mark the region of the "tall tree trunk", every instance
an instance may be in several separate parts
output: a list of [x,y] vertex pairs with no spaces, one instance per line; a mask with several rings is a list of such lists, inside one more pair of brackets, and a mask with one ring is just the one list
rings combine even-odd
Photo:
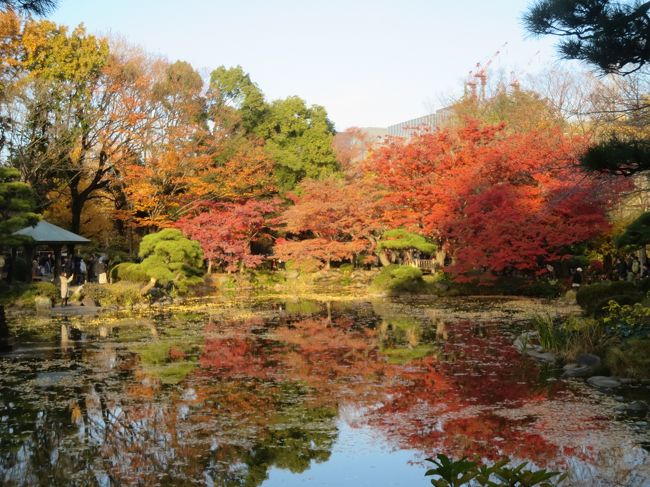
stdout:
[[69,183],[71,202],[70,201],[71,223],[70,231],[77,234],[80,232],[81,218],[85,202],[85,198],[82,193],[79,192],[78,187],[78,181],[74,177]]
[[436,251],[435,258],[436,264],[442,267],[443,266],[445,265],[445,262],[447,254],[445,250],[444,249],[440,249]]
[[0,305],[0,340],[5,340],[9,338],[9,330],[6,322],[6,318],[4,305]]
[[390,260],[388,257],[388,256],[385,251],[381,250],[382,251],[379,251],[377,255],[378,255],[380,262],[382,266],[387,266],[391,264]]
[[11,346],[9,342],[10,335],[8,327],[6,321],[5,310],[4,305],[0,305],[0,351],[6,352],[11,350]]

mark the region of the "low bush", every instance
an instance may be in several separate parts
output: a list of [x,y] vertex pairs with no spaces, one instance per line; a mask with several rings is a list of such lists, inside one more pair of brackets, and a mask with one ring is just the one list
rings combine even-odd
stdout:
[[140,290],[143,286],[139,283],[135,283],[127,281],[121,281],[110,284],[102,284],[88,283],[84,285],[83,292],[84,297],[88,297],[93,299],[101,306],[108,306],[131,307],[136,304],[147,302],[146,296],[141,295]]
[[111,276],[114,281],[123,280],[121,281],[142,282],[148,282],[150,278],[142,267],[138,264],[130,262],[126,262],[116,265],[111,271]]
[[650,332],[650,307],[645,306],[641,303],[627,304],[622,304],[612,299],[603,310],[603,315],[602,320],[609,334],[621,338],[629,338],[635,336],[647,336]]
[[606,306],[610,300],[623,304],[632,304],[640,301],[644,298],[644,294],[634,283],[623,281],[605,281],[584,286],[579,289],[576,296],[577,302],[585,311],[587,314],[594,315],[600,314],[604,306]]
[[141,263],[123,263],[116,266],[110,273],[114,280],[120,280],[138,282],[146,282],[154,277],[160,284],[169,286],[179,294],[186,294],[192,286],[200,285],[204,282],[202,264],[203,266],[203,254],[199,243],[188,239],[177,229],[165,229],[156,233],[145,236],[140,244],[139,257],[143,259]]
[[448,294],[457,296],[472,295],[513,295],[546,298],[550,299],[560,296],[563,290],[562,286],[557,282],[553,282],[545,280],[532,280],[524,277],[502,276],[489,283],[483,283],[473,282],[465,283],[449,282],[450,288]]
[[352,264],[348,263],[347,263],[340,266],[339,269],[340,272],[346,275],[350,275],[351,274],[354,272],[354,267]]
[[646,295],[650,290],[650,278],[646,278],[641,280],[635,285],[637,285],[638,289]]
[[53,283],[49,282],[42,281],[40,282],[36,282],[29,284],[24,292],[22,293],[21,298],[26,300],[30,299],[33,300],[36,296],[42,297],[46,297],[52,299],[56,299],[59,295],[59,290]]
[[650,350],[650,339],[646,338],[632,338],[609,348],[605,356],[605,364],[612,374],[616,376],[639,378],[650,378],[650,355],[647,350]]
[[285,263],[285,269],[288,271],[297,271],[301,274],[309,274],[317,272],[322,268],[322,263],[320,260],[313,258],[306,258],[300,259],[290,260]]
[[566,359],[572,360],[582,353],[598,353],[605,349],[612,337],[607,334],[603,323],[593,318],[572,317],[564,321],[557,319],[553,319],[549,316],[537,316],[533,318],[533,326],[538,333],[540,345],[546,350],[551,351]]
[[8,284],[4,281],[0,281],[0,305],[8,304],[12,304],[19,307],[31,307],[35,306],[35,297],[45,297],[56,300],[59,295],[59,290],[52,282],[36,282],[28,284],[24,283],[16,282],[12,284]]
[[550,299],[558,297],[562,294],[563,289],[559,282],[553,282],[545,280],[538,280],[540,281],[527,282],[515,293],[523,296],[545,298]]
[[424,284],[422,277],[422,272],[419,268],[408,266],[390,265],[381,269],[380,273],[373,279],[371,287],[377,290],[396,292],[416,292],[422,289]]
[[250,273],[250,282],[253,287],[260,289],[272,289],[279,285],[283,285],[286,281],[283,273],[279,272],[264,270],[256,270]]

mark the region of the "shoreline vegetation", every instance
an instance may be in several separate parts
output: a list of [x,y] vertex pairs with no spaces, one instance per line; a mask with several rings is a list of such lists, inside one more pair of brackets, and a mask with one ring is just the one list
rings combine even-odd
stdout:
[[57,288],[51,283],[16,284],[3,290],[4,302],[10,312],[26,312],[74,314],[75,305],[80,314],[105,311],[136,314],[154,310],[200,308],[207,306],[214,299],[223,301],[249,299],[307,300],[322,302],[390,299],[429,300],[458,298],[475,299],[538,299],[544,306],[563,307],[567,312],[550,312],[544,308],[526,313],[525,317],[530,323],[529,331],[520,344],[522,351],[535,359],[548,362],[559,367],[564,365],[564,377],[586,377],[604,375],[637,380],[650,379],[650,363],[645,352],[650,346],[650,300],[647,296],[650,280],[646,279],[635,282],[619,281],[604,281],[582,286],[578,291],[547,280],[533,281],[513,277],[496,279],[491,285],[452,282],[441,273],[423,275],[416,267],[391,265],[380,269],[355,269],[350,266],[312,271],[293,268],[239,273],[212,273],[198,279],[196,270],[190,285],[175,286],[175,280],[184,278],[178,274],[169,280],[150,278],[148,273],[139,274],[135,267],[143,264],[130,264],[129,277],[136,276],[138,280],[118,280],[121,272],[112,272],[114,282],[107,284],[87,283],[74,289],[69,308],[52,307],[57,301]]

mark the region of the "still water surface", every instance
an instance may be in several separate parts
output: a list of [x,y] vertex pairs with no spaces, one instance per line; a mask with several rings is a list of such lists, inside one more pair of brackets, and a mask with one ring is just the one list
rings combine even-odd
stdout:
[[[630,417],[617,412],[623,398],[589,389],[582,380],[558,380],[559,372],[521,357],[510,344],[525,325],[532,308],[543,306],[530,300],[484,300],[471,301],[413,302],[393,300],[362,302],[261,301],[246,303],[207,303],[184,309],[138,317],[56,318],[13,317],[13,347],[0,355],[0,485],[76,485],[353,486],[426,486],[424,458],[440,452],[455,456],[479,454],[484,459],[510,458],[569,472],[571,485],[650,485],[649,431],[645,416]],[[625,398],[647,397],[646,385],[621,392]]]

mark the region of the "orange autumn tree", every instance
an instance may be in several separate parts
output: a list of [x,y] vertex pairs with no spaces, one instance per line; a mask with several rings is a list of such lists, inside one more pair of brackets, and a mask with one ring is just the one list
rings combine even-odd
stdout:
[[262,141],[253,137],[247,138],[238,133],[224,131],[214,123],[206,123],[210,104],[203,93],[204,84],[201,76],[187,63],[181,61],[167,65],[160,62],[153,66],[147,102],[149,118],[148,130],[142,135],[140,151],[132,162],[123,166],[121,173],[121,186],[126,202],[122,217],[139,226],[148,227],[161,227],[194,210],[205,201],[220,201],[237,202],[273,193],[272,177],[273,162],[264,150]]
[[289,237],[276,240],[275,255],[283,261],[298,259],[311,258],[319,260],[327,266],[333,261],[352,260],[361,253],[373,251],[386,225],[383,216],[381,200],[383,194],[371,178],[347,180],[332,177],[322,180],[304,180],[299,187],[300,195],[292,197],[294,204],[283,213],[280,219],[286,226]]
[[142,96],[148,118],[146,128],[140,135],[138,148],[131,160],[120,168],[119,187],[124,196],[125,204],[119,215],[133,224],[141,226],[158,227],[168,221],[170,212],[182,205],[186,194],[191,192],[192,179],[207,162],[206,155],[200,150],[199,141],[204,129],[201,120],[204,103],[202,97],[203,82],[200,76],[188,63],[178,62],[171,64],[157,63],[153,67],[144,59],[140,67],[147,75]]
[[567,246],[584,242],[601,234],[608,229],[607,209],[616,195],[616,185],[588,176],[577,167],[577,159],[583,147],[582,141],[564,135],[557,129],[532,130],[524,133],[508,133],[503,125],[483,126],[471,120],[464,127],[420,134],[407,141],[394,140],[373,154],[369,164],[389,191],[384,201],[389,212],[404,225],[417,226],[437,240],[449,253],[453,260],[447,269],[461,281],[480,276],[481,280],[491,280],[497,275],[513,271],[536,273],[545,263],[558,260],[568,253]]

